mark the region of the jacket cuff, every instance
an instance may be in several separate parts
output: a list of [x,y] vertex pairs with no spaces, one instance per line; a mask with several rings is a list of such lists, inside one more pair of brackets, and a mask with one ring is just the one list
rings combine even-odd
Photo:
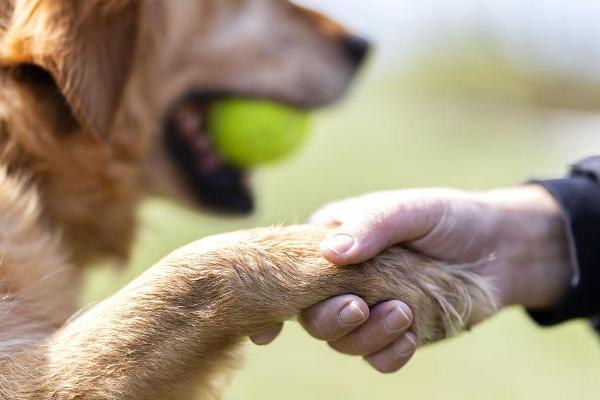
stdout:
[[576,318],[592,318],[600,315],[600,185],[597,180],[598,176],[587,171],[580,171],[577,166],[573,169],[571,178],[540,181],[533,181],[549,191],[560,205],[567,229],[572,265],[574,269],[573,277],[570,288],[561,301],[553,309],[541,311],[535,310],[528,311],[532,318],[541,325],[553,325]]

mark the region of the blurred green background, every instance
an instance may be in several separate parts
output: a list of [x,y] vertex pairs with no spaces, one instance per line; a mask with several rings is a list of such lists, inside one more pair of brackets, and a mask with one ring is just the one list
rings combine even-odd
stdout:
[[[449,50],[434,49],[397,68],[368,68],[345,103],[322,113],[315,119],[314,132],[307,146],[289,161],[258,171],[255,177],[259,211],[249,219],[225,219],[197,214],[161,200],[147,201],[140,213],[141,225],[139,241],[130,264],[125,271],[98,269],[90,272],[84,303],[94,302],[113,292],[174,248],[206,235],[247,227],[302,222],[313,210],[330,201],[374,190],[440,186],[479,190],[519,184],[529,178],[562,175],[570,162],[600,150],[600,117],[595,112],[593,83],[582,83],[570,76],[551,75],[520,68],[490,46],[479,41]],[[327,345],[309,338],[296,324],[288,324],[282,336],[271,346],[260,348],[248,345],[248,359],[243,370],[236,375],[225,397],[232,400],[305,399],[493,399],[578,399],[597,398],[600,391],[600,342],[584,322],[573,322],[547,331],[536,326],[518,309],[512,309],[476,328],[472,333],[420,350],[403,372],[385,377],[376,373],[360,359],[339,355],[328,349]]]

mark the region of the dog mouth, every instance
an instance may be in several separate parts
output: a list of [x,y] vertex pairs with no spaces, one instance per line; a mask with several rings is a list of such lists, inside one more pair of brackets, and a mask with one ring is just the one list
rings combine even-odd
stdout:
[[208,126],[207,119],[208,109],[213,102],[231,96],[216,94],[201,94],[195,93],[184,97],[175,104],[167,115],[164,133],[164,142],[172,161],[182,173],[188,189],[199,204],[211,211],[219,213],[244,215],[251,213],[254,209],[254,197],[250,181],[250,173],[226,160],[219,152],[214,143],[212,134]]

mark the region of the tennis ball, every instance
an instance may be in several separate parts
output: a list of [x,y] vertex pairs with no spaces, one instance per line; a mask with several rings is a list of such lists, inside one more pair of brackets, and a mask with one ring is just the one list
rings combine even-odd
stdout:
[[278,160],[292,153],[299,148],[307,135],[309,127],[309,117],[307,112],[296,109],[272,102],[259,100],[245,99],[223,99],[210,105],[207,116],[208,129],[212,133],[215,145],[225,159],[240,167],[251,167]]

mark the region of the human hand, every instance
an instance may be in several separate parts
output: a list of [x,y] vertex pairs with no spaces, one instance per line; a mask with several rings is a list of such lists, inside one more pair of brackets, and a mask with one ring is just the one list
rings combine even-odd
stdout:
[[[470,193],[451,190],[412,190],[375,193],[330,204],[315,213],[311,219],[311,223],[337,226],[322,244],[322,254],[330,261],[339,265],[349,265],[367,260],[388,247],[399,244],[434,258],[451,263],[481,262],[481,273],[497,281],[500,306],[519,304],[532,308],[545,308],[555,303],[568,285],[571,272],[564,228],[558,206],[550,195],[542,188],[533,185],[518,188],[481,193]],[[379,304],[370,310],[364,301],[356,296],[347,295],[330,299],[307,310],[302,319],[303,325],[312,336],[326,341],[335,349],[343,353],[363,356],[373,367],[382,372],[393,372],[402,367],[414,353],[416,338],[409,330],[413,315],[407,305],[397,300]],[[276,327],[253,338],[258,344],[269,343],[282,328]]]

